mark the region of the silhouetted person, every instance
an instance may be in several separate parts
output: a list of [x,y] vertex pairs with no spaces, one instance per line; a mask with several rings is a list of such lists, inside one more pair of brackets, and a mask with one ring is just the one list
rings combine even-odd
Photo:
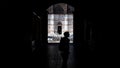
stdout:
[[64,35],[63,39],[62,37],[60,41],[59,49],[61,52],[61,56],[63,61],[62,64],[62,68],[67,68],[67,63],[69,52],[69,41],[71,40],[68,39],[69,35],[69,32],[65,32]]

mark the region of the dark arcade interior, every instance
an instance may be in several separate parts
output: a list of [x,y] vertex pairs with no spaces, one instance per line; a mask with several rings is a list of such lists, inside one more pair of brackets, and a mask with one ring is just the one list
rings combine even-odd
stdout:
[[[104,45],[107,45],[107,41],[104,40],[108,40],[108,35],[107,37],[106,35],[108,34],[105,28],[107,23],[106,24],[105,15],[106,17],[104,9],[106,9],[101,6],[101,3],[104,5],[104,3],[100,2],[96,1],[96,3],[92,0],[88,1],[84,0],[45,0],[47,1],[32,0],[32,29],[32,33],[28,35],[26,33],[25,37],[28,42],[30,42],[27,44],[31,45],[32,59],[29,59],[33,61],[31,62],[34,67],[45,68],[61,68],[61,58],[59,54],[58,47],[59,44],[51,43],[48,44],[47,37],[48,32],[47,34],[48,29],[47,26],[47,17],[48,13],[46,10],[48,7],[54,4],[61,3],[65,3],[70,5],[74,7],[75,11],[73,12],[74,18],[74,33],[73,31],[74,35],[73,43],[71,44],[70,45],[70,53],[68,61],[67,68],[75,68],[96,67],[94,68],[100,67],[107,66],[108,60],[108,55],[106,54],[111,53],[106,50],[107,46]],[[31,41],[34,41],[33,44],[29,44],[33,42]],[[33,13],[34,11],[36,14]]]
[[74,7],[73,18],[73,43],[69,44],[70,48],[69,50],[70,54],[69,54],[67,66],[66,68],[91,68],[106,67],[117,68],[117,63],[119,66],[119,50],[119,44],[119,40],[117,40],[117,38],[119,39],[119,25],[117,25],[119,18],[119,16],[117,12],[120,8],[116,6],[120,4],[117,4],[112,1],[98,0],[31,0],[33,1],[19,0],[10,1],[4,0],[2,3],[2,0],[0,2],[0,13],[1,33],[1,37],[0,37],[2,41],[6,41],[1,43],[1,51],[0,55],[1,59],[1,65],[9,67],[11,66],[16,68],[21,67],[21,68],[25,67],[42,68],[61,68],[62,64],[62,61],[58,47],[60,43],[48,43],[47,36],[48,38],[48,13],[47,9],[52,5],[60,3],[64,3],[70,5]]

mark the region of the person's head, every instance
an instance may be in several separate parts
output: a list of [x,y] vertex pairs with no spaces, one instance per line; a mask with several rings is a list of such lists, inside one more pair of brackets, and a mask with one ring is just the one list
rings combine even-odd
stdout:
[[64,32],[64,36],[67,37],[69,37],[69,32]]

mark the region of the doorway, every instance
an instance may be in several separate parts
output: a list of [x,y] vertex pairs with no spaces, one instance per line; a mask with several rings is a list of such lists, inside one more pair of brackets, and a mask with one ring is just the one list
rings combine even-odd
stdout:
[[62,36],[63,37],[64,36],[64,32],[68,31],[70,34],[70,38],[69,36],[70,42],[71,43],[73,43],[73,21],[74,23],[73,18],[73,13],[72,13],[74,10],[75,9],[71,6],[67,4],[63,3],[59,3],[51,6],[47,9],[48,13],[48,40],[47,38],[49,44],[50,43],[59,43]]

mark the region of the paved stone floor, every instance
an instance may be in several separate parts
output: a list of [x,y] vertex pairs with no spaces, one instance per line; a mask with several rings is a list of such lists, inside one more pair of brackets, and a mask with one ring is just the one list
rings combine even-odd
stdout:
[[[61,68],[62,64],[62,61],[59,50],[58,49],[58,44],[48,44],[48,54],[49,64],[49,68]],[[68,68],[75,68],[74,65],[75,65],[74,52],[73,46],[74,45],[70,44],[70,50],[69,48],[70,52],[68,60],[67,67]]]

